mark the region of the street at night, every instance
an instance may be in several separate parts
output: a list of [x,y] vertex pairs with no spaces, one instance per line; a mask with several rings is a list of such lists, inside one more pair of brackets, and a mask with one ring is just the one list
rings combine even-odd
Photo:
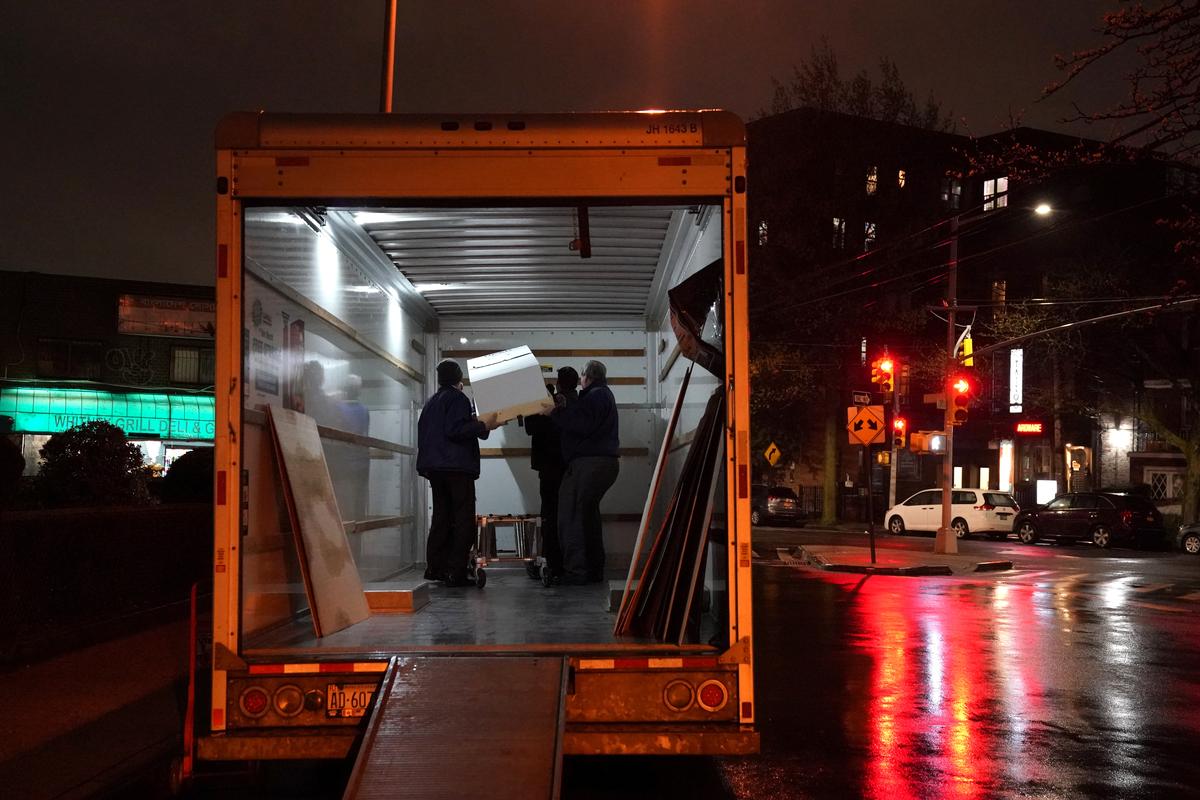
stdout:
[[1200,0],[1009,0],[987,3],[658,0],[652,3],[126,0],[120,3],[9,3],[0,32],[6,116],[0,299],[0,794],[2,800],[460,800],[651,800],[1200,798],[1200,364]]

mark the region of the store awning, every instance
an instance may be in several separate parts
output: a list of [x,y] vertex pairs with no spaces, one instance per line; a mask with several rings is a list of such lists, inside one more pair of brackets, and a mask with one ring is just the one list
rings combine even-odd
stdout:
[[130,439],[153,438],[189,441],[210,441],[214,438],[215,424],[214,398],[210,395],[133,392],[128,393],[76,388],[0,386],[0,415],[14,418],[13,433],[53,434],[89,421],[102,420],[122,428]]

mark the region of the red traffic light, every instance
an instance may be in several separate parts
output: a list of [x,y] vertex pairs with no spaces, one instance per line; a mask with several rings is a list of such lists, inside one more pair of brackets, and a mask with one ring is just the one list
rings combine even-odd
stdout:
[[879,363],[879,368],[882,372],[889,373],[893,373],[893,369],[894,365],[892,360],[889,358],[883,358]]
[[898,432],[903,432],[906,427],[906,420],[898,417],[893,420],[893,429]]
[[961,425],[966,422],[968,415],[968,407],[970,403],[970,396],[974,391],[974,387],[971,381],[965,376],[956,376],[951,379],[950,388],[952,392],[952,409],[950,417],[951,425]]

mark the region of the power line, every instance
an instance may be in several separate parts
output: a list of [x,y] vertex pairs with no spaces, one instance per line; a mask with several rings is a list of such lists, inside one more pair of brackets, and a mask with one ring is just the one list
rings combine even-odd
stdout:
[[[1169,196],[1165,194],[1092,216],[1078,218],[980,252],[958,258],[959,264],[988,256],[1006,249],[1024,244],[1081,224],[1103,220],[1114,215],[1127,212],[1165,199]],[[829,300],[892,283],[898,280],[923,274],[933,269],[942,269],[950,266],[947,262],[934,266],[911,271],[882,281],[789,304],[780,305],[783,301],[756,307],[755,312],[790,310]],[[830,287],[836,286],[847,281],[869,276],[899,262],[898,258],[863,272],[826,285]],[[944,241],[920,248],[902,257],[907,258],[944,246]],[[840,262],[846,265],[854,261]],[[936,225],[925,229],[932,230]]]

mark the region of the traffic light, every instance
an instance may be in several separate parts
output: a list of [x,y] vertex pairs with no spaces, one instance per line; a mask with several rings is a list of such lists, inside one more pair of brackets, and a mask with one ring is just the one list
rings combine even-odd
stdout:
[[906,420],[900,416],[893,419],[892,444],[893,448],[902,449],[905,447],[906,429]]
[[893,391],[894,382],[895,366],[893,359],[887,356],[884,356],[872,362],[872,370],[871,379],[872,383],[878,384],[880,393],[889,394]]
[[949,391],[951,406],[950,420],[953,425],[960,426],[966,422],[968,414],[968,408],[974,387],[970,379],[964,376],[955,376],[951,381]]

